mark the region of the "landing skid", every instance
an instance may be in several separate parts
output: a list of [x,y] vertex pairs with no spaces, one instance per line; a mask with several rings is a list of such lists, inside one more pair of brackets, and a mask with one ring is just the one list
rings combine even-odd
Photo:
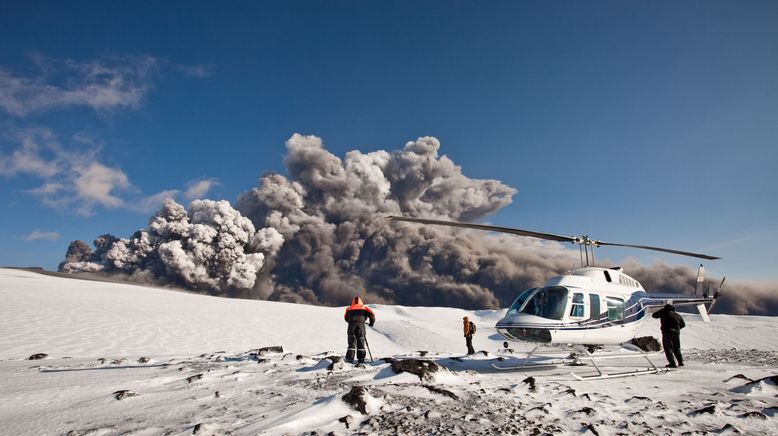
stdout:
[[571,375],[578,380],[596,380],[627,377],[651,374],[655,374],[670,371],[666,368],[658,368],[649,358],[646,352],[631,344],[624,344],[622,347],[631,351],[639,352],[641,357],[645,358],[649,366],[643,369],[637,369],[629,371],[610,373],[603,371],[597,364],[595,359],[617,359],[637,356],[633,355],[623,356],[614,355],[593,357],[589,351],[582,347],[575,347],[578,353],[575,357],[576,361],[583,359],[588,360],[593,365],[598,374],[588,375],[581,375],[571,372]]
[[555,368],[559,366],[564,364],[564,362],[557,362],[559,363],[537,364],[531,364],[527,365],[523,364],[522,365],[504,366],[499,366],[493,363],[491,365],[493,369],[507,371],[540,369]]
[[608,373],[600,371],[595,375],[579,375],[573,372],[570,373],[574,378],[580,381],[619,378],[651,374],[655,374],[665,372],[669,372],[670,370],[666,368],[659,368],[651,369],[636,370],[614,373]]
[[519,365],[499,366],[493,363],[491,365],[493,369],[509,371],[522,370],[527,370],[540,369],[555,368],[562,365],[574,363],[576,361],[568,361],[562,360],[554,362],[530,363],[530,360],[539,347],[535,347],[529,352],[528,352],[523,364]]

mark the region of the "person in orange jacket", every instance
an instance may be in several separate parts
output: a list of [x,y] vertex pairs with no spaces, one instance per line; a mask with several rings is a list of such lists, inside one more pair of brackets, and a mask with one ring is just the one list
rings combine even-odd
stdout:
[[474,323],[470,321],[466,315],[463,319],[464,336],[466,339],[466,345],[468,350],[467,355],[474,354],[475,352],[472,342],[473,335],[475,334],[476,328]]
[[366,332],[365,324],[367,320],[372,327],[375,323],[375,316],[372,310],[368,307],[364,305],[362,300],[359,296],[355,296],[352,301],[352,305],[345,309],[344,319],[348,324],[347,334],[348,336],[348,346],[346,356],[346,362],[353,363],[355,352],[359,363],[364,363],[366,352],[365,346],[366,342],[365,336]]

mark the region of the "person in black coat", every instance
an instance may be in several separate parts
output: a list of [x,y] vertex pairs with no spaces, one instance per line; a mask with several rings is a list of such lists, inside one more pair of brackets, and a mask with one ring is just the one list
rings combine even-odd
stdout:
[[[662,343],[668,363],[667,367],[674,368],[678,366],[684,366],[683,360],[680,348],[680,330],[685,327],[685,323],[683,319],[675,310],[673,304],[666,304],[663,308],[653,314],[653,318],[659,318],[661,322],[662,339]],[[675,358],[679,364],[676,366]]]
[[353,364],[355,353],[359,363],[364,363],[366,352],[366,331],[365,324],[368,320],[371,327],[375,324],[375,316],[372,310],[368,307],[364,305],[362,299],[358,296],[354,296],[352,303],[346,310],[344,314],[344,319],[348,324],[347,332],[348,342],[348,346],[346,356],[346,361]]

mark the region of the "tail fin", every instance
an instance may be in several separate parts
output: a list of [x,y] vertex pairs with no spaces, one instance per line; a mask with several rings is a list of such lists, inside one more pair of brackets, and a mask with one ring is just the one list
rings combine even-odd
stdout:
[[704,282],[704,267],[701,263],[698,270],[698,274],[697,278],[695,291],[694,295],[696,296],[701,294]]
[[[704,267],[701,263],[698,270],[697,282],[696,280],[695,296],[703,294],[702,292],[704,281]],[[710,318],[708,315],[709,311],[710,310],[706,309],[704,302],[696,305],[696,307],[699,312],[704,323],[709,324],[710,322]]]
[[714,307],[720,292],[723,287],[726,277],[724,277],[721,282],[717,290],[716,291],[713,296],[713,300],[709,308],[708,309],[708,313],[711,313],[713,308]]

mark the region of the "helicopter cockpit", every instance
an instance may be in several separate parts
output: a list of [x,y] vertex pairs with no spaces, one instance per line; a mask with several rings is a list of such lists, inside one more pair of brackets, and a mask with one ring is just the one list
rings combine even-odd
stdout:
[[523,292],[514,302],[507,312],[506,316],[510,316],[519,313],[533,315],[544,318],[549,319],[561,320],[565,314],[568,298],[568,289],[561,286],[554,286],[550,287],[532,288]]

